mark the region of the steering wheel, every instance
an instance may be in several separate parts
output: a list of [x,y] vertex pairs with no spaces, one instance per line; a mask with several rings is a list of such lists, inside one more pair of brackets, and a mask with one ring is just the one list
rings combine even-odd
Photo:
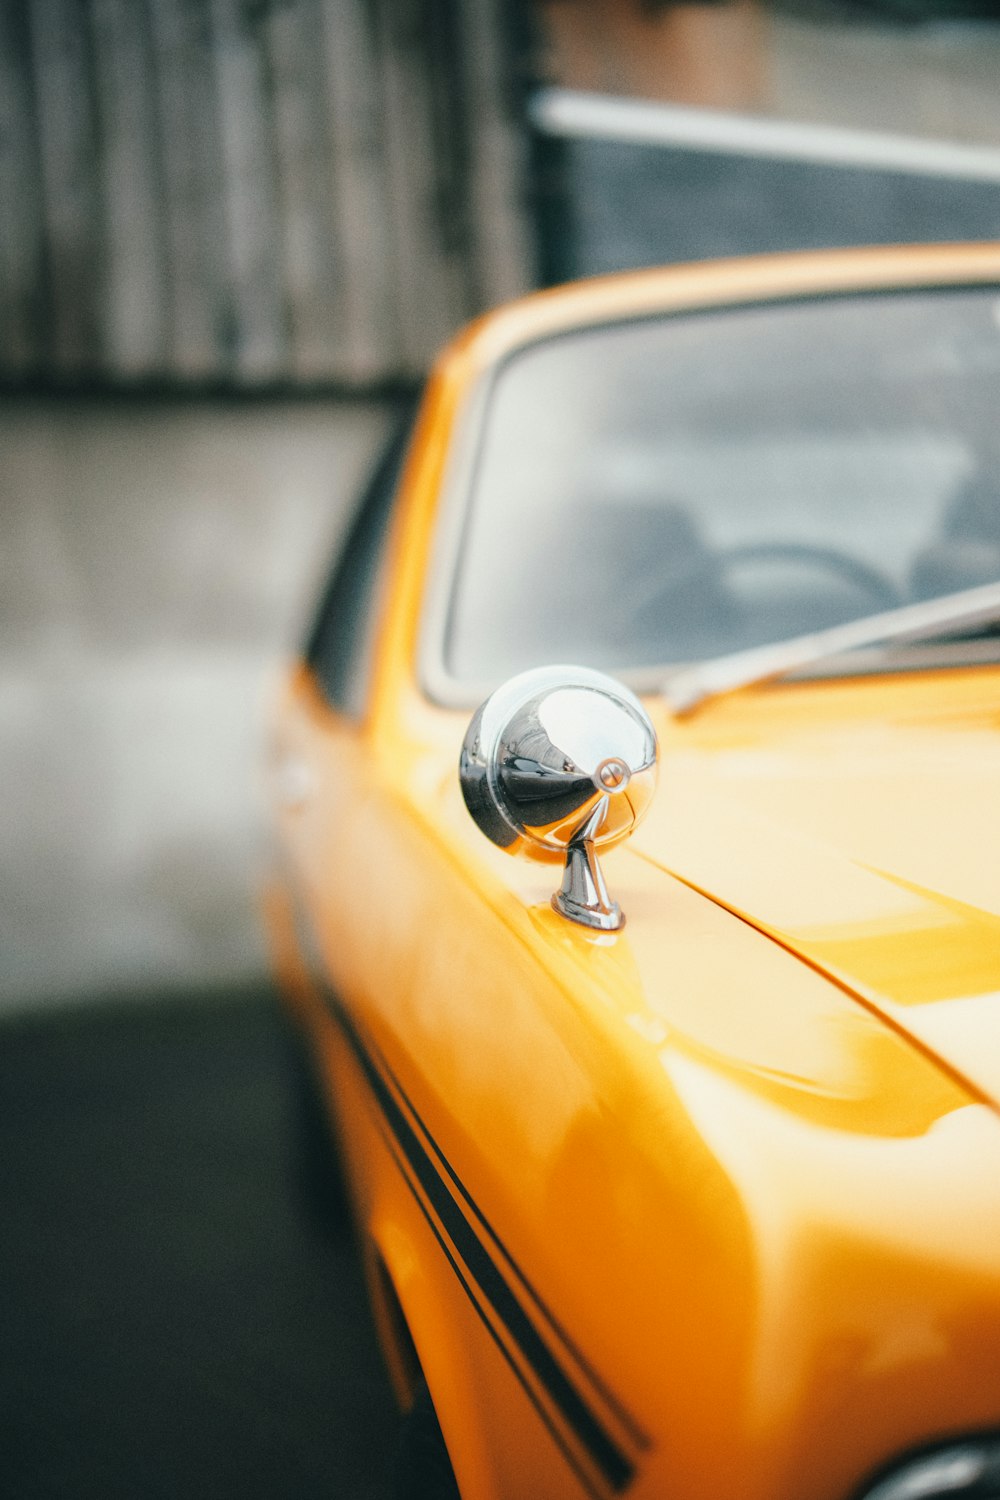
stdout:
[[[694,655],[711,655],[768,640],[801,634],[858,615],[892,609],[902,602],[894,581],[867,562],[837,548],[800,542],[761,541],[708,550],[672,574],[648,576],[643,585],[629,587],[622,599],[633,635],[640,630],[642,639],[660,641],[665,627],[679,626],[685,641],[684,649]],[[772,588],[741,586],[737,574],[743,564],[779,564],[788,576]],[[854,594],[855,603],[843,594],[844,586]],[[841,585],[830,598],[831,581]],[[814,588],[808,589],[811,572]],[[668,650],[676,649],[672,638]]]
[[876,607],[888,609],[898,606],[902,601],[899,591],[890,578],[875,567],[840,549],[806,543],[760,542],[737,545],[721,549],[713,555],[723,574],[743,562],[772,561],[807,567],[816,566],[834,574],[866,595]]

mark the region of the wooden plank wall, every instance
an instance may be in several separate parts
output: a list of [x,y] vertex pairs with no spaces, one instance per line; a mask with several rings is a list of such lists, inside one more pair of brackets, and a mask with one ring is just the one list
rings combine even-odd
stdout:
[[148,385],[238,388],[335,386],[362,390],[420,375],[435,348],[463,319],[531,284],[533,251],[522,198],[524,175],[510,0],[0,0],[0,381],[5,385]]

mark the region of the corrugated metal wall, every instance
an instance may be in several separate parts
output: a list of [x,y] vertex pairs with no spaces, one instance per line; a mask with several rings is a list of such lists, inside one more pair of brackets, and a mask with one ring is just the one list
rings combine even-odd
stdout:
[[444,337],[466,317],[529,284],[532,254],[520,197],[523,174],[512,32],[523,25],[509,0],[0,0],[0,379],[4,384],[329,385],[365,388],[415,375]]

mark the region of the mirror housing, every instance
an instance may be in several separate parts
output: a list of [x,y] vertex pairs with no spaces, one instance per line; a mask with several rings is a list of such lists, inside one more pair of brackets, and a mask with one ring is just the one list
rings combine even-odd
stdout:
[[466,806],[481,831],[502,849],[565,862],[562,884],[551,900],[554,908],[569,919],[590,927],[611,932],[624,925],[624,914],[608,894],[596,851],[613,847],[632,832],[646,812],[656,786],[657,744],[652,722],[636,696],[612,678],[584,667],[556,666],[531,670],[507,681],[483,703],[472,718],[462,748],[458,773]]

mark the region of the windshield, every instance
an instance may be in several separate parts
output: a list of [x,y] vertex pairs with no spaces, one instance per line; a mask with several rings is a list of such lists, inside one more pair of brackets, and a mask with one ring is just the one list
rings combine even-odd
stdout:
[[680,664],[755,646],[1000,579],[1000,292],[964,289],[842,297],[662,317],[568,334],[530,347],[502,366],[487,402],[444,641],[447,670],[460,681],[485,683],[537,664],[565,659],[618,672]]

